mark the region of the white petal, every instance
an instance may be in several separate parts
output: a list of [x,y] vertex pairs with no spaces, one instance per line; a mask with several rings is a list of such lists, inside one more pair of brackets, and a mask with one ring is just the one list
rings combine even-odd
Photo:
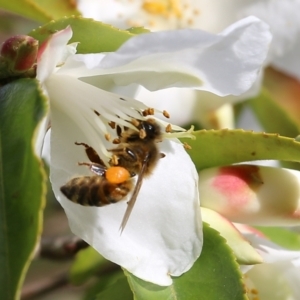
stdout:
[[198,30],[181,30],[166,32],[158,32],[135,36],[121,46],[116,52],[108,54],[101,62],[99,66],[102,70],[103,75],[111,76],[117,85],[124,85],[134,82],[141,84],[150,90],[155,90],[168,87],[188,87],[207,90],[222,96],[232,94],[237,95],[249,89],[256,79],[259,70],[266,56],[271,37],[266,24],[253,17],[248,17],[227,28],[222,34],[214,35]]
[[65,63],[57,72],[57,74],[67,75],[71,77],[77,78],[98,88],[118,94],[130,97],[134,97],[138,88],[137,84],[131,84],[125,87],[116,86],[111,80],[107,80],[102,77],[98,78],[99,73],[99,69],[96,68],[105,55],[106,54],[100,53],[95,54],[79,54],[73,55],[68,57]]
[[[60,188],[72,177],[91,174],[87,168],[76,164],[81,161],[88,161],[82,147],[74,145],[74,141],[87,143],[93,146],[93,141],[83,133],[80,123],[70,119],[66,112],[58,109],[53,105],[51,113],[52,118],[51,143],[51,181],[56,196],[66,211],[72,231],[90,244],[106,258],[122,266],[135,275],[145,280],[161,285],[170,285],[172,281],[170,275],[178,276],[189,269],[200,254],[202,246],[202,229],[197,182],[197,174],[193,164],[181,145],[170,141],[164,141],[159,145],[162,152],[167,156],[160,160],[151,177],[144,180],[138,199],[131,216],[125,229],[121,236],[119,230],[120,224],[127,205],[126,201],[100,208],[92,207],[84,207],[69,201],[60,193]],[[82,92],[73,85],[71,97]]]
[[260,265],[256,265],[249,271],[245,275],[246,283],[248,290],[252,290],[250,284],[258,292],[257,296],[261,299],[269,300],[270,299],[297,299],[300,292],[300,282],[299,267],[294,262],[295,260],[299,260],[300,255],[300,251],[289,251],[256,234],[250,233],[243,233],[244,235],[260,254],[263,257],[264,263]]
[[300,257],[300,251],[295,251],[287,250],[281,247],[265,238],[263,238],[257,235],[257,234],[242,232],[245,238],[250,242],[252,246],[256,248],[258,253],[260,254],[263,259],[264,263],[273,263],[285,261],[291,261]]
[[123,3],[119,1],[85,0],[77,0],[77,7],[84,17],[102,21],[102,22],[110,24],[119,28],[123,28],[125,29],[133,26],[133,24],[130,25],[126,20],[128,18],[138,10],[139,10],[141,4],[137,1],[127,1]]
[[273,38],[271,47],[269,55],[271,60],[276,57],[284,55],[287,50],[292,48],[295,41],[299,39],[300,27],[299,14],[298,14],[300,7],[300,0],[289,0],[285,1],[279,0],[269,0],[267,1],[260,1],[251,5],[243,10],[243,15],[254,15],[269,24],[272,35],[273,33]]
[[270,300],[298,300],[300,291],[300,282],[299,269],[296,268],[288,262],[280,262],[273,264],[266,264],[256,265],[248,272],[244,275],[245,279],[245,283],[249,294],[248,295],[254,298],[249,297],[249,299]]
[[[154,107],[162,111],[163,110],[167,109],[170,116],[170,122],[176,124],[180,125],[184,125],[189,124],[198,120],[198,111],[195,107],[198,103],[195,101],[196,95],[194,90],[182,88],[174,88],[164,89],[153,92],[149,91],[142,86],[138,91],[136,99],[142,99],[145,104],[150,107]],[[195,118],[192,117],[195,116]]]
[[[68,48],[66,48],[67,42],[71,39],[72,35],[72,30],[69,25],[67,28],[58,32],[54,34],[46,41],[42,44],[39,50],[37,66],[37,79],[43,83],[50,74],[52,74],[58,64],[63,62],[66,56],[66,52]],[[74,51],[74,46],[72,48]]]

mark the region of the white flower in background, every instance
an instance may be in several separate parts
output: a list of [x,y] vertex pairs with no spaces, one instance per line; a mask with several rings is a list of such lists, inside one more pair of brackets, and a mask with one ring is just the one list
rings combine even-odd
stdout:
[[[300,47],[300,20],[298,16],[300,5],[300,0],[231,0],[227,1],[217,0],[168,0],[164,1],[146,0],[136,0],[110,1],[88,0],[78,0],[78,7],[84,16],[93,18],[122,28],[134,26],[143,26],[153,31],[180,28],[198,28],[214,33],[219,32],[234,22],[246,16],[253,15],[258,17],[270,25],[273,38],[266,63],[300,79],[300,61],[299,57]],[[189,123],[194,120],[198,120],[206,127],[220,128],[233,126],[233,120],[225,114],[216,111],[219,107],[223,106],[225,102],[232,103],[255,96],[259,92],[261,79],[259,79],[253,87],[246,93],[239,96],[229,96],[222,98],[208,92],[195,92],[188,90],[169,89],[150,94],[147,90],[142,89],[138,97],[148,99],[159,108],[168,103],[174,104],[170,112],[178,123]],[[183,97],[185,100],[185,115],[181,111]],[[231,106],[224,108],[229,111]]]
[[300,287],[300,251],[293,251],[287,250],[268,240],[258,231],[248,226],[236,224],[237,228],[242,232],[244,236],[251,244],[261,256],[263,260],[263,264],[258,264],[254,266],[243,266],[241,267],[245,274],[244,277],[247,294],[250,300],[260,299],[261,300],[280,300],[284,299],[295,300],[299,299]]
[[[71,27],[55,34],[40,48],[38,60],[37,75],[50,102],[51,133],[50,150],[50,168],[52,187],[57,198],[65,210],[72,230],[77,235],[86,241],[108,259],[122,266],[135,275],[145,280],[161,285],[170,285],[172,281],[170,275],[178,276],[189,269],[200,254],[202,246],[202,229],[198,191],[198,177],[193,164],[180,143],[172,138],[177,134],[163,134],[163,141],[157,146],[166,156],[160,160],[152,175],[144,180],[135,206],[124,232],[120,235],[119,228],[127,205],[125,201],[103,207],[84,207],[69,201],[59,189],[73,177],[93,175],[86,166],[78,166],[78,162],[87,162],[87,157],[82,146],[75,145],[75,142],[85,143],[93,147],[106,164],[112,156],[108,150],[115,147],[111,141],[117,134],[109,124],[114,122],[123,128],[133,119],[145,119],[141,114],[147,107],[143,104],[126,96],[111,93],[105,90],[118,90],[122,94],[122,88],[116,85],[142,84],[153,90],[169,86],[190,87],[206,90],[222,95],[243,93],[255,80],[260,67],[265,58],[270,38],[267,26],[255,18],[247,18],[229,28],[219,35],[208,34],[201,31],[184,30],[180,31],[154,33],[137,36],[126,42],[116,53],[105,54],[75,55],[75,45],[66,46],[72,35]],[[176,131],[182,129],[172,125]],[[166,123],[159,121],[163,128]]]
[[264,237],[258,230],[243,224],[233,223],[220,214],[213,210],[201,207],[203,221],[207,223],[213,228],[219,232],[222,237],[226,239],[228,246],[232,249],[244,275],[245,290],[250,300],[267,300],[271,299],[280,300],[284,299],[297,300],[299,295],[300,289],[299,285],[300,281],[300,251],[293,251],[287,250],[275,244]]

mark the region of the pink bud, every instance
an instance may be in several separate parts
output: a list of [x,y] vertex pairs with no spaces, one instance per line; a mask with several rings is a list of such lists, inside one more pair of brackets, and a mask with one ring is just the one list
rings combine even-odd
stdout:
[[277,168],[249,165],[233,165],[224,167],[207,169],[200,172],[200,178],[199,185],[201,201],[201,206],[214,210],[231,221],[241,223],[256,225],[287,226],[296,225],[300,224],[300,171]]
[[18,35],[10,38],[3,43],[0,54],[1,54],[1,60],[5,62],[7,70],[7,73],[13,74],[17,75],[17,74],[25,72],[33,68],[33,67],[36,62],[38,47],[38,41],[33,38],[29,36],[22,35]]

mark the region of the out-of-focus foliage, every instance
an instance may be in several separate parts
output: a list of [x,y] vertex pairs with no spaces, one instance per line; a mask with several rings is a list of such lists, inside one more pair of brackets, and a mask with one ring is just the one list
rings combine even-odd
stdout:
[[67,16],[76,15],[81,15],[76,8],[75,2],[70,0],[25,0],[27,1],[19,0],[12,0],[8,1],[4,0],[0,0],[0,7],[6,10],[14,13],[19,14],[25,17],[41,23],[47,22]]
[[0,295],[3,300],[17,299],[28,267],[33,257],[42,229],[42,214],[45,198],[45,177],[40,159],[33,152],[37,132],[36,127],[44,116],[46,111],[44,98],[36,80],[22,79],[6,85],[0,89],[0,270]]
[[125,41],[136,34],[136,32],[132,33],[132,31],[121,30],[109,25],[90,19],[86,19],[79,17],[69,17],[47,23],[47,24],[32,31],[29,35],[42,42],[55,32],[64,29],[68,26],[72,26],[73,36],[70,42],[76,42],[80,41],[77,47],[77,53],[88,53],[109,52],[117,50]]

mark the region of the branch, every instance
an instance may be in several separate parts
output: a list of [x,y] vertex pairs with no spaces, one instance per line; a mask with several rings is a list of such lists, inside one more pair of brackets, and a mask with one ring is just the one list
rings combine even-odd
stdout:
[[80,250],[86,248],[89,246],[86,242],[79,238],[75,236],[65,236],[63,237],[57,237],[53,238],[47,237],[42,237],[40,248],[40,257],[43,258],[59,260],[63,260],[72,258]]

